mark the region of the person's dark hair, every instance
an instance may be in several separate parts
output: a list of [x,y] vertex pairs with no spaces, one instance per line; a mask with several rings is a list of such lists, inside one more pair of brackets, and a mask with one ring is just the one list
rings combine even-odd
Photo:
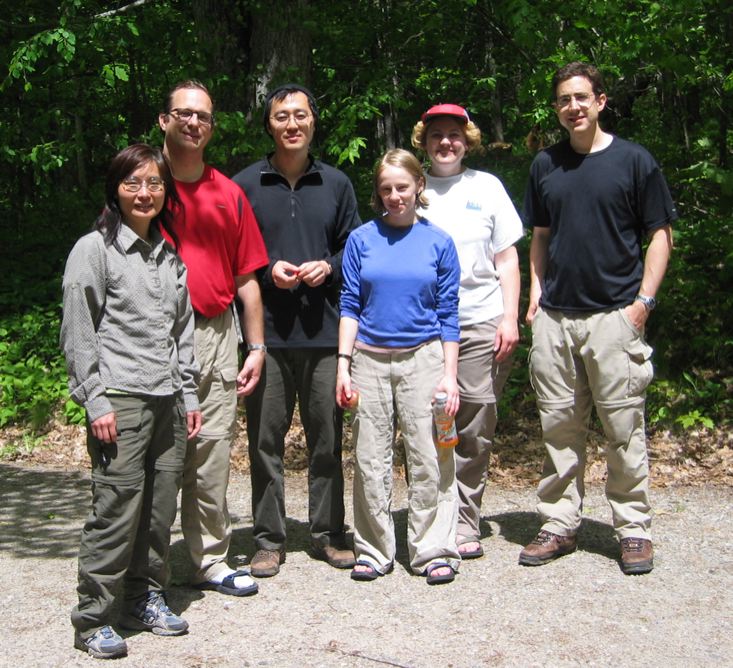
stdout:
[[211,93],[205,84],[196,79],[189,79],[177,83],[169,91],[164,101],[163,108],[163,112],[166,114],[170,113],[172,106],[172,100],[173,96],[178,90],[185,89],[198,89],[205,93],[211,101],[212,113],[213,114],[215,110],[215,102]]
[[601,73],[594,65],[579,61],[575,61],[565,65],[556,71],[552,78],[552,96],[554,100],[557,95],[557,87],[563,82],[576,76],[584,77],[589,80],[592,86],[594,95],[598,96],[606,92],[605,87]]
[[172,240],[174,247],[178,248],[178,238],[173,228],[170,206],[181,207],[181,202],[177,193],[174,180],[169,166],[160,149],[146,144],[138,143],[127,147],[118,153],[112,160],[108,169],[105,186],[105,207],[93,225],[93,229],[100,231],[103,235],[107,244],[112,244],[116,239],[123,220],[118,198],[118,190],[121,182],[138,169],[150,163],[157,165],[160,176],[164,184],[164,202],[160,213],[152,219],[151,224],[157,227],[162,226]]
[[319,110],[313,93],[307,88],[299,84],[293,83],[288,83],[277,87],[268,93],[265,99],[263,115],[263,124],[266,132],[270,135],[270,117],[272,105],[274,101],[279,102],[283,100],[289,95],[300,92],[306,96],[316,127],[319,119]]

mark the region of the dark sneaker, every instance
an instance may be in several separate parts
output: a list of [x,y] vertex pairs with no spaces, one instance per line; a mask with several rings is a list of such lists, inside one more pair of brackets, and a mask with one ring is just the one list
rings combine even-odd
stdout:
[[250,569],[252,577],[271,577],[279,573],[280,567],[285,561],[285,553],[284,549],[276,550],[258,549],[250,563]]
[[653,570],[653,550],[652,541],[647,539],[631,537],[621,539],[621,568],[624,574],[644,574]]
[[127,646],[125,640],[118,635],[110,626],[104,626],[86,639],[82,638],[78,631],[75,633],[74,642],[74,647],[86,652],[94,658],[105,659],[113,659],[127,655]]
[[532,542],[521,551],[519,558],[519,564],[527,566],[536,566],[545,564],[554,559],[571,553],[575,551],[577,546],[577,539],[576,535],[566,536],[561,536],[545,530],[541,530]]
[[325,561],[332,567],[340,569],[352,569],[356,562],[353,550],[349,549],[344,546],[327,545],[323,546],[313,544],[312,549],[313,558]]
[[182,618],[169,610],[162,592],[149,592],[146,596],[138,601],[133,609],[120,617],[119,625],[126,629],[141,630],[150,630],[154,635],[171,636],[181,635],[187,632],[189,624]]

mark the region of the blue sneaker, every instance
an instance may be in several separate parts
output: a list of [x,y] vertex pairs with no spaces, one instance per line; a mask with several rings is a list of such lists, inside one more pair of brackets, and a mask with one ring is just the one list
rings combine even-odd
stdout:
[[162,592],[152,591],[139,600],[131,610],[121,616],[119,622],[121,627],[134,630],[148,630],[157,635],[170,636],[182,635],[187,632],[189,624],[182,618],[169,610]]
[[110,626],[104,626],[87,638],[82,638],[78,630],[75,634],[74,641],[74,647],[86,652],[94,658],[105,659],[111,659],[121,657],[127,655],[127,646],[125,640],[120,637]]

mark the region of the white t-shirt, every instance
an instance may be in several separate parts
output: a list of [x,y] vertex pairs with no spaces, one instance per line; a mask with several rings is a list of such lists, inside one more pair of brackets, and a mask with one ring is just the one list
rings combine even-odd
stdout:
[[516,209],[499,179],[489,173],[467,169],[459,175],[448,177],[438,177],[427,175],[426,194],[429,201],[429,207],[421,212],[427,219],[450,234],[456,246],[461,268],[459,295],[459,325],[467,326],[485,322],[503,314],[504,309],[498,274],[494,262],[495,255],[513,245],[523,234],[522,224]]

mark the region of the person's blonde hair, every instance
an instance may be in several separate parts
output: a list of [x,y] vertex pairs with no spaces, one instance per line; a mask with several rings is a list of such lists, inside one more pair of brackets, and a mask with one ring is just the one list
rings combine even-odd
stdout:
[[416,207],[427,208],[429,203],[427,198],[424,194],[425,179],[425,175],[419,160],[409,151],[402,149],[391,149],[384,154],[377,162],[374,170],[373,183],[373,189],[370,202],[372,208],[376,213],[381,214],[384,212],[384,206],[381,198],[379,194],[379,179],[384,168],[388,166],[398,167],[407,171],[415,180],[418,184],[422,180],[423,189],[417,193],[416,202]]
[[426,137],[427,131],[431,123],[437,119],[444,118],[453,118],[461,127],[466,141],[468,153],[483,152],[483,148],[481,144],[481,131],[474,122],[470,120],[462,124],[458,118],[448,115],[430,117],[427,122],[418,121],[412,130],[411,141],[413,147],[426,153]]

